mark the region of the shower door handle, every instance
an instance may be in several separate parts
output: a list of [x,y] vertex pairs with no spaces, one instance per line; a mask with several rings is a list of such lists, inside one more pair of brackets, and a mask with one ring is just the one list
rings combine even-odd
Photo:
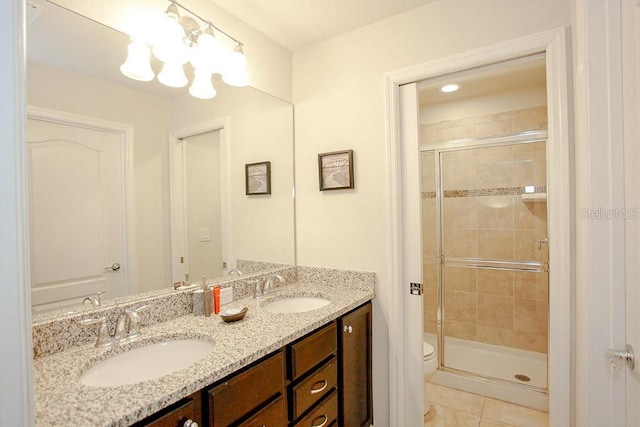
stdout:
[[635,357],[633,349],[631,345],[627,344],[624,350],[607,349],[606,354],[610,364],[613,368],[617,370],[622,368],[619,362],[624,361],[627,366],[632,370],[634,369],[635,365]]

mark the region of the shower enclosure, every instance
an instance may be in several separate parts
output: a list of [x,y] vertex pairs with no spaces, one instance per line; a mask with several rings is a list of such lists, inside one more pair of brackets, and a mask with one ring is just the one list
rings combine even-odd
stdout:
[[421,151],[424,306],[424,338],[437,349],[440,371],[505,385],[529,389],[534,392],[547,393],[548,305],[548,255],[546,187],[546,131],[532,131],[508,136],[425,145]]

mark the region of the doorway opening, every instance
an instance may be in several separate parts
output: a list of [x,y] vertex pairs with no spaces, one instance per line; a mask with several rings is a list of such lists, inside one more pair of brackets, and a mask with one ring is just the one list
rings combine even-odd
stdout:
[[[549,278],[547,217],[546,130],[547,123],[545,57],[539,54],[428,80],[418,83],[420,140],[424,303],[424,341],[435,347],[438,357],[438,371],[430,380],[446,385],[452,385],[445,374],[502,384],[505,390],[514,387],[545,395],[547,391],[548,312]],[[454,93],[443,92],[444,84],[455,84],[459,89]],[[509,392],[496,397],[511,401]],[[539,408],[541,403],[532,401],[529,406]]]
[[[499,381],[488,381],[482,378],[462,376],[438,369],[433,376],[451,381],[453,387],[497,398],[506,394],[517,404],[548,410],[550,424],[570,425],[572,355],[572,297],[575,285],[575,249],[571,239],[576,226],[572,218],[574,210],[573,160],[571,122],[569,103],[569,60],[566,29],[560,28],[387,73],[388,136],[390,187],[391,278],[395,284],[390,295],[390,375],[392,420],[405,425],[417,425],[421,422],[423,402],[415,397],[423,395],[424,379],[414,374],[424,365],[424,330],[423,299],[411,291],[411,285],[423,282],[423,252],[421,227],[420,150],[417,82],[444,78],[450,75],[544,53],[546,82],[547,119],[546,128],[548,135],[546,150],[548,221],[549,282],[553,285],[549,288],[548,316],[553,325],[548,331],[548,389],[553,391],[551,396]],[[463,138],[443,138],[451,148]]]

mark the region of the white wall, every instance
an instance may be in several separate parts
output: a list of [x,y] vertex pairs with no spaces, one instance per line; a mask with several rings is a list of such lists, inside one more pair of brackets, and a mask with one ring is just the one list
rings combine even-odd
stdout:
[[[299,264],[373,271],[378,275],[378,297],[374,302],[374,415],[377,427],[389,425],[388,345],[388,326],[386,320],[390,288],[401,284],[390,283],[389,259],[388,176],[386,152],[384,74],[390,71],[549,29],[568,25],[570,21],[569,0],[540,0],[535,2],[507,0],[441,0],[375,24],[295,52],[293,62],[293,97],[296,108],[296,207],[297,255]],[[323,193],[318,191],[317,153],[350,148],[354,150],[355,166],[355,189]]]
[[169,165],[168,155],[169,113],[169,100],[114,84],[39,64],[29,63],[27,70],[27,104],[122,123],[134,126],[134,151],[136,228],[136,268],[138,279],[134,291],[142,292],[171,284],[170,245]]

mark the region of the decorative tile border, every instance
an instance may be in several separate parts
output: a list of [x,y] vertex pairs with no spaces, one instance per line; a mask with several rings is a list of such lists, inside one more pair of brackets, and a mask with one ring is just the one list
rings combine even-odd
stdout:
[[[535,186],[533,193],[529,192],[525,192],[525,187],[504,187],[468,190],[444,190],[444,198],[458,198],[473,197],[494,196],[517,195],[527,194],[546,193],[546,186]],[[422,192],[422,199],[432,199],[436,198],[436,191],[430,191],[428,192]]]

